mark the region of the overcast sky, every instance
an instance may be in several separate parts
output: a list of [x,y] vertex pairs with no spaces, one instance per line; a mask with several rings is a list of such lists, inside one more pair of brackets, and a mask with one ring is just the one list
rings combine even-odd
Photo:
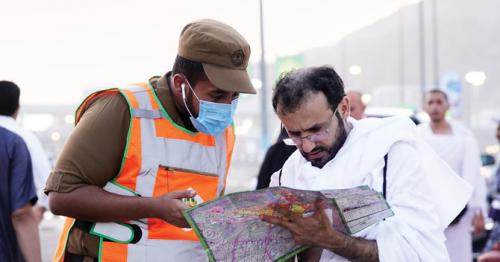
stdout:
[[[190,21],[202,18],[212,18],[228,23],[246,37],[252,48],[252,61],[258,61],[260,57],[259,4],[258,0],[192,0],[172,1],[162,0],[120,1],[98,0],[0,0],[0,78],[17,82],[22,87],[22,104],[77,104],[83,97],[85,90],[143,81],[150,76],[161,74],[168,71],[177,52],[178,36],[183,26]],[[301,0],[264,0],[266,59],[272,61],[276,56],[293,54],[314,47],[334,44],[347,34],[395,12],[402,6],[411,3],[416,0]]]

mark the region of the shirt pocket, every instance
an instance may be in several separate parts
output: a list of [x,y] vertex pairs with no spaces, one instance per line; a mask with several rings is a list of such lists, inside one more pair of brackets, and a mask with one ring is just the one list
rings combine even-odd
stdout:
[[[208,174],[198,173],[194,171],[164,166],[159,166],[154,189],[153,196],[158,197],[170,192],[186,190],[190,189],[196,191],[197,195],[193,199],[191,203],[197,204],[214,199],[217,195],[218,176],[214,174]],[[163,220],[154,218],[155,219],[150,219],[148,239],[165,239],[188,240],[197,240],[196,235],[189,229],[182,229],[169,224]]]

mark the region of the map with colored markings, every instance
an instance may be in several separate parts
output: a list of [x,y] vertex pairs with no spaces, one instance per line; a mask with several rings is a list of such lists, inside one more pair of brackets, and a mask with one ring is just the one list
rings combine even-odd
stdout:
[[365,186],[352,188],[333,190],[313,191],[300,190],[283,187],[275,187],[254,191],[234,193],[206,202],[184,211],[184,215],[191,226],[197,234],[211,261],[284,261],[307,248],[296,244],[295,245],[291,232],[281,227],[272,225],[259,219],[259,215],[280,216],[269,205],[279,205],[306,216],[311,215],[314,211],[314,203],[321,198],[327,205],[325,211],[330,219],[334,228],[347,234],[353,234],[394,214],[380,193]]

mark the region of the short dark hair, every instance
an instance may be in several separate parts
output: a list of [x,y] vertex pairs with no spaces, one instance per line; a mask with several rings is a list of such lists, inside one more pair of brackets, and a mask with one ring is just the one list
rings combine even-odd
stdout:
[[427,92],[427,94],[441,94],[448,103],[449,99],[448,101],[448,95],[442,90],[435,88],[436,89],[432,89]]
[[202,63],[189,60],[178,55],[177,56],[173,66],[172,73],[175,74],[180,73],[186,76],[187,79],[192,86],[194,88],[198,81],[206,78]]
[[345,95],[343,82],[341,78],[331,66],[322,66],[320,67],[312,67],[291,71],[285,74],[282,74],[280,78],[277,82],[273,94],[272,102],[275,112],[277,112],[277,107],[280,103],[280,110],[283,113],[291,113],[298,109],[311,93],[315,93],[322,92],[326,97],[331,109],[334,110]]
[[10,81],[0,81],[0,115],[9,116],[13,116],[19,107],[20,88],[14,83]]

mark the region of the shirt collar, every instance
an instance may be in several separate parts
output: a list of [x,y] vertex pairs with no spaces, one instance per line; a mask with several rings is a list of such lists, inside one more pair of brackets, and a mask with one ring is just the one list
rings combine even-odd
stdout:
[[3,115],[0,115],[0,124],[5,125],[17,125],[17,124],[16,120],[12,117]]

